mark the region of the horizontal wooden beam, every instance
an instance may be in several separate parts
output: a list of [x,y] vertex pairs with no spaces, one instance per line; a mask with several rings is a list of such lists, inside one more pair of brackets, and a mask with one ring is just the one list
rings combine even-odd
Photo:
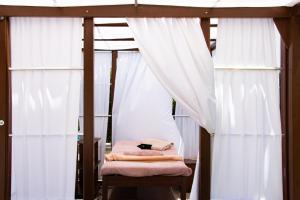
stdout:
[[[101,24],[94,24],[95,27],[128,27],[128,24],[126,23],[105,23]],[[217,24],[210,24],[210,27],[216,27],[219,25]]]
[[[134,38],[97,38],[95,39],[93,40],[95,41],[134,41]],[[81,40],[84,41],[84,39]]]
[[299,3],[293,7],[292,10],[292,14],[295,16],[299,16],[300,14],[300,3]]
[[113,38],[111,39],[94,39],[94,41],[134,41],[134,38]]
[[101,24],[94,24],[95,27],[128,27],[128,24],[126,23],[105,23]]
[[95,49],[93,50],[97,52],[98,50],[98,52],[101,51],[139,51],[139,49],[137,48],[130,48],[126,49],[111,49],[113,50],[107,49]]
[[[103,49],[95,48],[94,51],[139,51],[139,49],[137,48],[131,48],[117,49]],[[82,48],[82,52],[84,52],[84,48]]]
[[225,17],[228,18],[239,18],[246,17],[244,18],[289,17],[291,14],[291,8],[287,7],[250,7],[228,8],[214,8],[192,7],[170,6],[146,5],[139,5],[136,7],[133,5],[114,5],[92,6],[64,7],[49,7],[27,6],[14,6],[0,5],[0,16],[33,16],[56,17],[184,17],[219,18]]
[[[137,48],[127,48],[125,49],[94,49],[94,52],[109,52],[112,51],[110,52],[114,51],[118,51],[116,52],[123,51],[139,51],[139,49]],[[82,51],[84,51],[83,48]]]

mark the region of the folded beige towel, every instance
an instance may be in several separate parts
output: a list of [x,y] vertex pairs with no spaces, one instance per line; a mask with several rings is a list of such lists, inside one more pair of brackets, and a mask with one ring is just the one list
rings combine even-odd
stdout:
[[144,144],[150,144],[152,145],[151,149],[153,150],[164,151],[170,149],[173,145],[173,143],[163,140],[157,139],[146,139],[141,142]]
[[136,151],[124,151],[124,153],[122,154],[126,155],[141,156],[161,156],[164,154],[160,151],[152,150],[140,150]]
[[183,158],[180,156],[176,155],[172,155],[154,156],[134,156],[121,154],[115,153],[110,153],[105,155],[105,159],[108,161],[183,161]]

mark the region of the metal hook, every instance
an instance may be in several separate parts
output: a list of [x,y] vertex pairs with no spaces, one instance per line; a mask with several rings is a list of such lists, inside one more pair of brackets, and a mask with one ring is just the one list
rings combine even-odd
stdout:
[[135,0],[135,2],[134,6],[137,7],[138,5],[138,0]]

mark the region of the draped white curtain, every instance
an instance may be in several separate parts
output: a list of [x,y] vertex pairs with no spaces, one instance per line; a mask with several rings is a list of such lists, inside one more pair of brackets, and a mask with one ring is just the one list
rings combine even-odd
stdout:
[[[99,149],[98,155],[101,162],[100,167],[103,164],[106,144],[107,133],[109,108],[110,82],[110,77],[112,62],[112,56],[111,52],[95,52],[94,57],[94,116],[94,136],[100,138],[101,138],[98,149]],[[83,88],[83,81],[81,82],[80,115],[80,133],[83,133],[84,128],[83,123],[83,95],[84,97]]]
[[[272,19],[220,19],[218,26],[217,48],[215,62],[215,67],[229,68],[239,68],[243,70],[217,69],[215,73],[216,85],[217,113],[217,122],[213,148],[212,175],[212,199],[232,200],[236,199],[259,200],[263,199],[270,200],[278,200],[282,199],[282,179],[281,134],[279,91],[279,71],[269,69],[279,67],[276,56],[276,43],[275,28]],[[264,70],[254,69],[256,68],[267,68]]]
[[[21,18],[11,18],[11,40],[12,94],[12,199],[19,200],[43,200],[74,199],[75,185],[76,156],[79,108],[79,102],[81,71],[70,68],[82,68],[81,54],[82,20],[78,18],[35,18],[23,17]],[[40,70],[47,68],[52,70]],[[53,70],[58,68],[61,70]]]
[[117,68],[113,110],[113,142],[121,140],[142,140],[146,138],[155,138],[162,139],[174,142],[174,143],[181,155],[183,152],[183,146],[181,137],[174,120],[172,117],[172,100],[170,96],[156,79],[139,53],[133,52],[119,52],[117,62]]
[[193,180],[192,187],[190,195],[190,200],[199,200],[199,186],[200,188],[199,181],[199,168],[200,166],[199,155],[198,153],[197,161],[195,169],[194,177]]
[[271,19],[225,19],[219,19],[218,26],[217,40],[218,42],[217,47],[217,51],[214,63],[215,67],[250,67],[254,68],[269,67],[278,67],[277,50],[277,40],[274,23]]
[[[208,132],[213,133],[215,128],[215,100],[214,77],[213,63],[200,26],[200,20],[191,18],[187,19],[183,18],[129,18],[127,21],[134,35],[135,40],[142,55],[152,72],[164,87],[176,101],[180,103],[188,115],[192,117],[199,125],[207,129]],[[192,196],[197,196],[198,189],[194,186],[192,192]],[[198,173],[195,173],[195,184],[198,180]]]
[[176,101],[180,103],[186,111],[198,124],[207,129],[210,133],[214,132],[215,122],[215,97],[214,84],[213,65],[211,57],[205,42],[201,28],[199,19],[171,18],[129,18],[127,20],[134,35],[135,40],[142,55],[152,72],[164,87]]
[[184,152],[184,158],[187,159],[193,160],[197,160],[197,157],[199,149],[199,142],[200,128],[198,124],[192,119],[188,116],[183,107],[178,103],[176,103],[175,117],[175,121],[180,133],[185,147]]

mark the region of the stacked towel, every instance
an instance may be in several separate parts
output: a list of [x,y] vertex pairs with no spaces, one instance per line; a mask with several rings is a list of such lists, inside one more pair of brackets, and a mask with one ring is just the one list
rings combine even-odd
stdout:
[[181,156],[175,155],[170,155],[152,156],[139,156],[127,155],[115,153],[108,153],[110,154],[106,154],[105,157],[106,161],[183,161],[183,159]]
[[146,139],[141,142],[143,144],[148,144],[152,145],[151,148],[153,150],[164,151],[170,149],[174,144],[170,142],[164,140],[156,139]]
[[124,151],[123,155],[124,154],[125,155],[140,156],[161,156],[164,154],[160,151],[152,150],[140,150],[136,151]]

